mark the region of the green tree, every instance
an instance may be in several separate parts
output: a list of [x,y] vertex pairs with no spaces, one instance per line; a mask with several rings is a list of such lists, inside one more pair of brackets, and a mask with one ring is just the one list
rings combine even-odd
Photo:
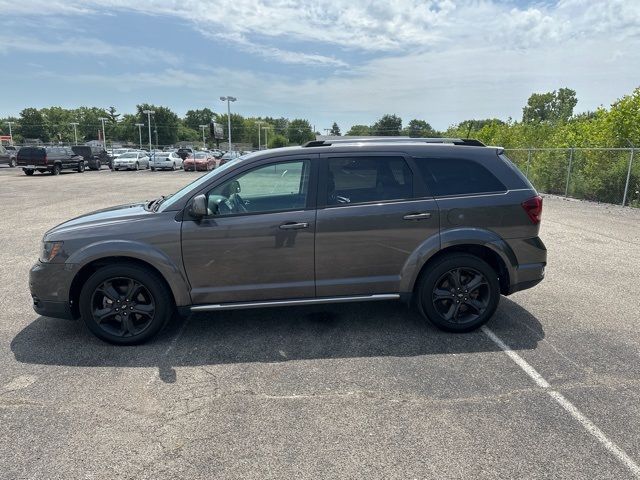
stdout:
[[[106,112],[102,109],[95,107],[90,107],[82,106],[75,110],[76,121],[79,122],[78,131],[79,142],[94,140],[98,139],[98,133],[101,129],[101,122],[98,118],[106,117]],[[108,137],[111,138],[109,131]]]
[[[172,145],[177,142],[178,136],[179,119],[177,115],[167,107],[147,104],[137,105],[138,120],[146,125],[148,121],[147,114],[143,114],[144,110],[150,110],[155,112],[151,117],[152,139],[151,143],[156,145],[156,130],[157,132],[157,144],[161,146]],[[143,143],[145,143],[144,134],[146,132],[146,141],[148,144],[148,126],[147,129],[143,134]]]
[[341,132],[339,127],[337,123],[335,122],[334,121],[330,131],[330,135],[335,136],[341,136]]
[[577,103],[576,91],[567,88],[562,88],[556,91],[539,94],[534,92],[529,98],[527,104],[523,109],[523,123],[537,123],[546,122],[555,123],[568,121],[573,114],[573,110]]
[[276,148],[285,147],[289,144],[287,138],[282,135],[278,134],[275,134],[269,138],[268,147],[271,148]]
[[[245,122],[243,116],[239,114],[231,113],[231,123],[232,143],[243,143],[246,139]],[[217,122],[223,126],[224,137],[228,142],[228,118],[227,114],[221,114],[217,116]]]
[[423,120],[414,119],[409,122],[407,127],[404,132],[407,136],[416,138],[419,137],[425,138],[432,137],[436,137],[440,136],[431,126],[430,124]]
[[401,134],[402,126],[402,121],[400,117],[393,115],[386,114],[373,124],[371,128],[372,135],[377,136],[398,136]]
[[70,142],[74,141],[73,128],[70,123],[74,121],[75,115],[73,111],[59,107],[52,106],[52,107],[40,109],[40,112],[43,116],[45,120],[48,138],[54,142]]
[[44,117],[40,111],[34,108],[25,108],[20,112],[19,127],[20,134],[26,139],[27,138],[39,139],[45,142],[49,141],[49,137],[48,135]]
[[307,120],[301,119],[295,119],[290,121],[288,127],[288,137],[290,143],[300,145],[307,142],[316,139],[311,125]]
[[208,125],[215,117],[214,113],[211,109],[207,108],[191,110],[187,111],[183,120],[185,126],[195,131],[200,131],[200,125]]
[[357,125],[353,125],[347,132],[346,135],[349,136],[370,136],[371,134],[371,129],[369,126],[365,125],[355,124]]

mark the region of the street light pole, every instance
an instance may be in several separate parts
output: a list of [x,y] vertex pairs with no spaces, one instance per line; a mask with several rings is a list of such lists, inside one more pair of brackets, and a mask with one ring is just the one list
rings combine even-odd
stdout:
[[70,125],[72,125],[74,130],[74,134],[75,144],[76,146],[78,144],[77,135],[77,126],[80,124],[77,122],[71,122]]
[[261,126],[263,122],[259,121],[257,122],[256,122],[258,126],[258,150],[261,150]]
[[155,113],[155,111],[149,110],[144,110],[143,113],[148,115],[148,124],[149,144],[149,153],[151,153],[152,147],[151,133],[151,129],[150,116]]
[[10,141],[11,145],[13,145],[12,128],[12,123],[16,123],[14,122],[9,121],[5,123],[7,123],[9,127]]
[[136,123],[135,126],[137,126],[139,131],[139,148],[142,149],[142,141],[141,128],[145,125],[142,123]]
[[199,126],[202,130],[202,136],[203,144],[203,148],[206,150],[205,130],[208,126],[209,125],[199,125]]
[[100,117],[99,120],[101,121],[102,125],[103,148],[106,150],[106,143],[105,126],[105,122],[107,119],[108,118]]
[[228,110],[228,129],[229,151],[233,150],[232,149],[231,125],[230,110],[230,102],[234,102],[238,99],[236,98],[231,96],[228,96],[224,97],[220,97],[220,100],[224,102],[225,101],[227,102]]

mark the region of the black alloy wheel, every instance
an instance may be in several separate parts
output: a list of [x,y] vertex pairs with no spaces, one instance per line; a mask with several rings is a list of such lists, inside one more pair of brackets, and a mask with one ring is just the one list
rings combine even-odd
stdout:
[[172,295],[164,281],[155,274],[141,266],[124,264],[103,267],[91,276],[80,291],[80,312],[87,327],[98,337],[108,342],[121,345],[130,345],[144,342],[159,332],[171,317],[175,309]]
[[444,257],[431,266],[422,279],[419,289],[419,300],[423,312],[432,323],[443,330],[455,332],[466,332],[478,328],[489,320],[498,306],[500,295],[500,289],[497,274],[492,267],[479,257],[466,254],[453,254]]

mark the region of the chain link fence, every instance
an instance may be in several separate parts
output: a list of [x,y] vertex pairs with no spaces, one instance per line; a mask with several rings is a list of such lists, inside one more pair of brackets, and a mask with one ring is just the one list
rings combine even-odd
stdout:
[[561,195],[567,197],[640,208],[640,159],[634,148],[530,148],[528,149],[505,149],[505,153],[521,170],[536,188],[539,192]]

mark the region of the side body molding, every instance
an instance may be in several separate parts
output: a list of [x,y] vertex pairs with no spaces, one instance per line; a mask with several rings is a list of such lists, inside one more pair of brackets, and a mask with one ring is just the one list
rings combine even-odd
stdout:
[[112,257],[126,257],[143,261],[151,265],[157,269],[167,282],[174,296],[177,306],[191,305],[190,289],[187,279],[180,267],[164,252],[147,244],[131,240],[106,240],[92,243],[74,252],[65,262],[70,267],[77,271],[86,265],[96,260]]
[[496,234],[486,229],[463,227],[441,231],[439,236],[432,236],[427,239],[410,255],[401,272],[400,293],[408,293],[412,292],[419,273],[424,265],[438,252],[447,248],[459,245],[475,245],[487,247],[499,255],[508,270],[510,281],[514,280],[514,274],[517,263],[516,257],[509,245]]

